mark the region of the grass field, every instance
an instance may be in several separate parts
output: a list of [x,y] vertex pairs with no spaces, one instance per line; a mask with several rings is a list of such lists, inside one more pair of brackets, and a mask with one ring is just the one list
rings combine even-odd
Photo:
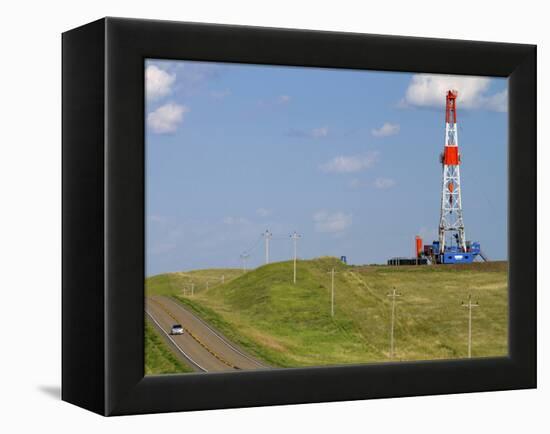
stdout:
[[177,359],[167,346],[161,339],[150,323],[146,320],[145,327],[145,371],[146,375],[152,375],[187,372],[192,372],[192,369]]
[[242,275],[242,270],[236,269],[219,269],[196,270],[185,272],[178,272],[153,276],[147,279],[146,283],[148,288],[154,288],[154,293],[160,295],[191,295],[192,285],[194,285],[194,291],[199,292],[204,290],[208,287],[212,287],[226,283]]
[[[507,262],[460,265],[404,267],[370,266],[360,267],[348,266],[333,258],[321,258],[298,262],[298,278],[296,286],[292,282],[292,262],[273,263],[245,273],[240,270],[208,270],[160,275],[147,279],[146,293],[174,296],[252,354],[273,366],[291,367],[389,361],[391,299],[386,295],[395,287],[402,296],[397,300],[395,331],[395,360],[415,360],[461,358],[467,356],[468,311],[460,305],[470,294],[481,305],[473,310],[473,357],[503,356],[507,354]],[[330,276],[328,271],[335,267],[335,317],[330,316]],[[195,283],[195,295],[182,289],[192,279]],[[209,279],[218,275],[218,282],[205,285],[206,275]],[[219,274],[225,275],[225,283],[220,283]]]

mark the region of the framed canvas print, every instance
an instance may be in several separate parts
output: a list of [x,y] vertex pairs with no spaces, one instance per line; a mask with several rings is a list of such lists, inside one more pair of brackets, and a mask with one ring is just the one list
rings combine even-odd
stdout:
[[112,415],[530,388],[536,384],[536,47],[524,45],[108,18],[63,33],[63,399],[103,415]]

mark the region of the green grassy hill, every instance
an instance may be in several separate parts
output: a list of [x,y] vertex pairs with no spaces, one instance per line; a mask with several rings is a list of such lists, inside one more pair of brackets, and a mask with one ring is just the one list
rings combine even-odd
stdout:
[[161,339],[153,326],[147,321],[145,324],[145,375],[152,375],[190,372],[192,372],[191,368],[177,358],[168,347]]
[[227,283],[243,274],[243,271],[238,269],[219,269],[195,270],[191,271],[162,274],[147,278],[146,284],[149,290],[153,290],[155,294],[162,295],[190,295],[193,283],[195,294],[208,288]]
[[[473,357],[499,356],[507,354],[507,263],[478,263],[469,265],[402,267],[372,266],[358,267],[348,266],[331,257],[298,262],[298,278],[296,286],[292,282],[292,262],[273,263],[245,273],[239,270],[202,270],[194,272],[165,274],[147,279],[147,293],[171,295],[190,307],[230,338],[257,357],[274,366],[291,367],[389,361],[389,340],[391,301],[387,294],[395,287],[402,295],[397,301],[395,336],[395,360],[441,359],[465,357],[467,353],[467,309],[461,307],[461,300],[466,302],[469,292],[480,305],[473,313]],[[223,273],[226,277],[224,285],[219,281],[207,289],[203,283],[192,297],[181,288],[192,278],[204,283],[205,276],[218,276]],[[335,317],[330,316],[330,269],[336,269],[335,286]]]

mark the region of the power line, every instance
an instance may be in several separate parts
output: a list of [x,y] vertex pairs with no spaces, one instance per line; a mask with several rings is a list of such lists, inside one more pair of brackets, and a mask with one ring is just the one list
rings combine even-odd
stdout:
[[[286,240],[290,238],[288,236],[278,235],[274,236],[267,228],[266,231],[260,234],[250,248],[243,250],[243,252],[240,256],[241,264],[244,259],[243,256],[247,255],[247,260],[258,247],[262,238],[264,239],[265,253],[265,263],[268,264],[270,260],[270,248],[272,240]],[[301,234],[297,237],[300,238]],[[290,237],[292,240],[292,235]]]
[[[259,245],[261,240],[264,234],[260,234],[253,243],[250,248],[244,250],[243,252],[240,256],[241,261],[243,262],[246,260],[250,257],[252,252],[254,252]],[[246,271],[245,265],[243,263],[243,269]]]
[[244,252],[247,253],[252,253],[259,245],[262,238],[263,234],[260,234],[256,240],[254,242],[249,249],[245,249]]

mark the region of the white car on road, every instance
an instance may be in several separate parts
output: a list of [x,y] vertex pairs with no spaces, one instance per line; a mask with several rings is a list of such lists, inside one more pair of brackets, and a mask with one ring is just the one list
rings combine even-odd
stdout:
[[184,334],[184,330],[181,324],[176,324],[172,326],[170,334],[175,335],[179,335]]

